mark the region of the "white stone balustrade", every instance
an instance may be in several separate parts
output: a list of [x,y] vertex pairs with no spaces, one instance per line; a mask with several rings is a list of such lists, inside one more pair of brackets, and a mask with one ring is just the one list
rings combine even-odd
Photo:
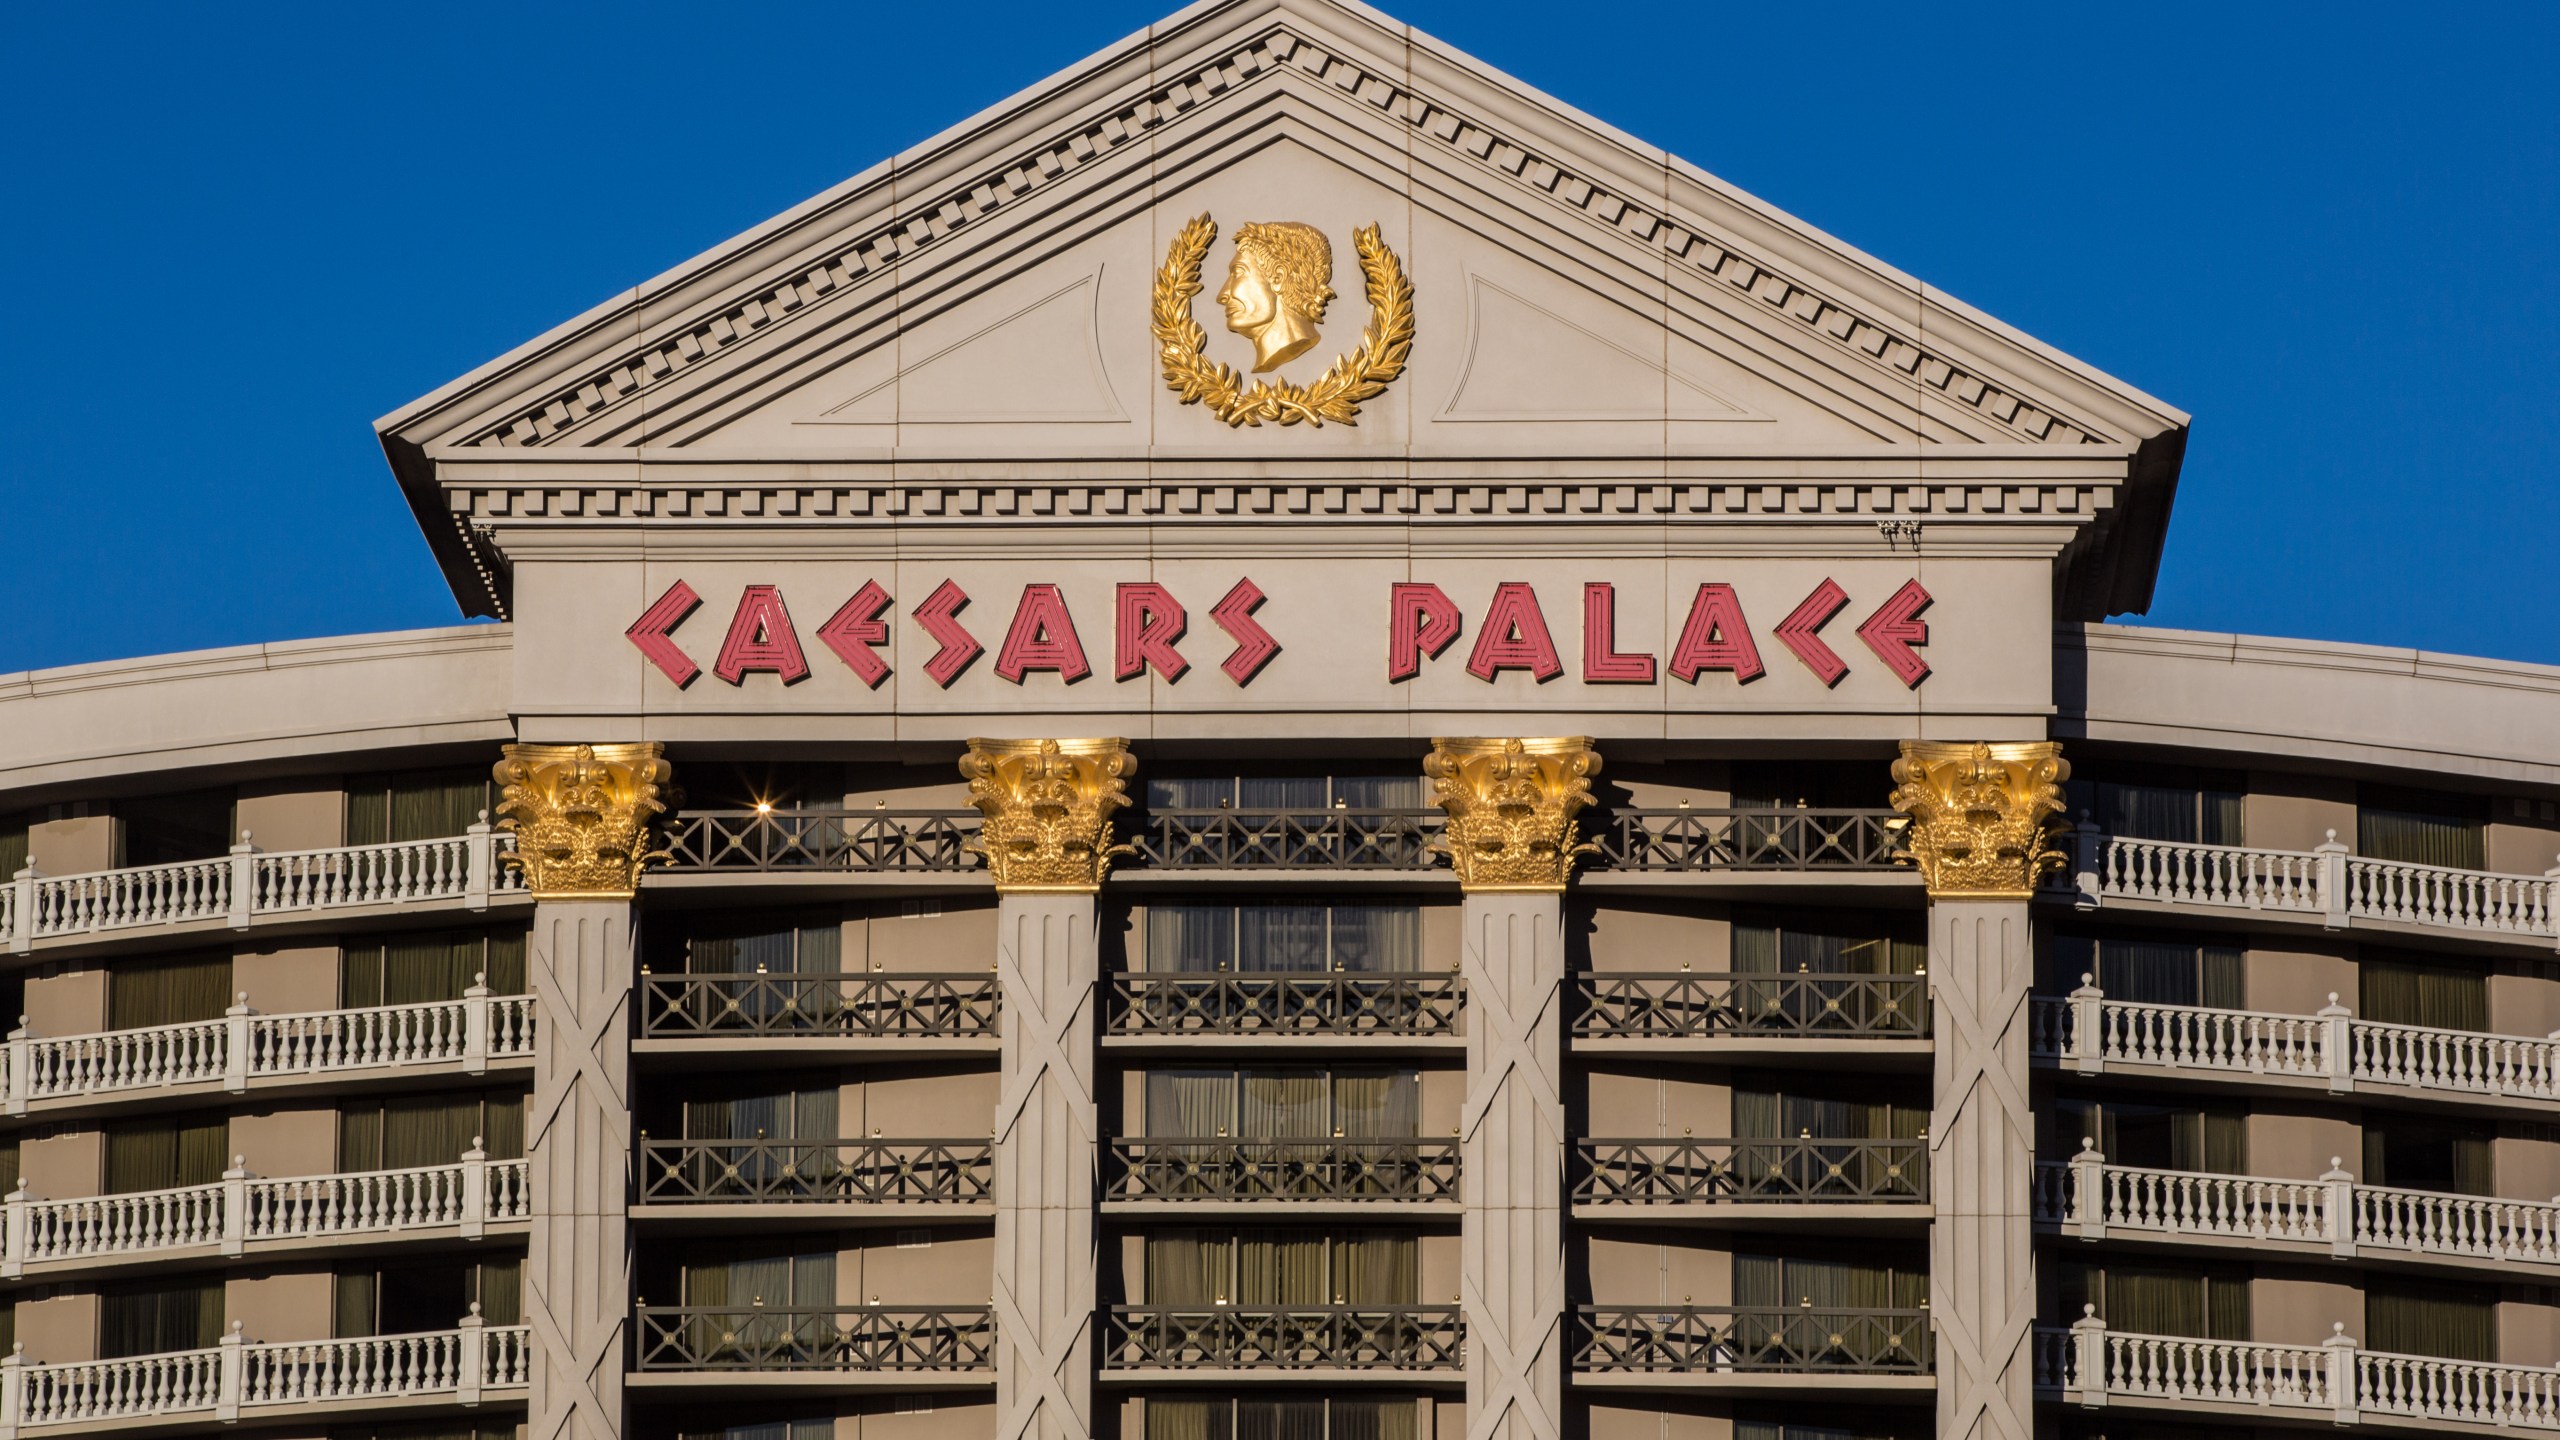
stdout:
[[21,1116],[35,1103],[74,1100],[184,1084],[217,1084],[234,1094],[261,1080],[409,1065],[457,1063],[468,1073],[483,1073],[491,1060],[532,1056],[535,1020],[532,996],[494,996],[482,976],[459,1000],[276,1015],[257,1014],[244,993],[222,1019],[52,1038],[34,1035],[24,1026],[11,1032],[0,1058],[0,1109]]
[[2111,1000],[2084,974],[2084,984],[2065,999],[2037,999],[2031,1016],[2030,1047],[2084,1074],[2104,1073],[2113,1065],[2314,1081],[2339,1094],[2380,1085],[2476,1097],[2560,1101],[2560,1038],[2510,1036],[2357,1020],[2332,993],[2328,1007],[2308,1016]]
[[2338,929],[2360,920],[2439,928],[2455,932],[2547,939],[2560,947],[2560,866],[2536,877],[2358,858],[2329,831],[2327,843],[2308,851],[2157,841],[2109,835],[2084,822],[2077,830],[2073,882],[2085,908],[2117,899],[2301,914]]
[[31,1265],[118,1259],[188,1248],[207,1248],[226,1256],[242,1255],[250,1243],[451,1229],[460,1239],[479,1239],[490,1223],[529,1219],[527,1167],[523,1159],[492,1162],[476,1147],[450,1165],[278,1179],[250,1176],[238,1156],[219,1182],[191,1187],[61,1200],[41,1200],[21,1185],[0,1200],[0,1278],[17,1278]]
[[2112,1332],[2091,1311],[2067,1329],[2040,1329],[2035,1349],[2037,1383],[2088,1409],[2120,1401],[2153,1402],[2191,1413],[2326,1420],[2342,1426],[2380,1421],[2411,1430],[2451,1424],[2543,1431],[2560,1430],[2560,1369],[2366,1351],[2337,1323],[2329,1340],[2319,1345],[2293,1345]]
[[2345,1257],[2373,1251],[2500,1265],[2560,1266],[2560,1201],[2523,1201],[2361,1185],[2333,1158],[2330,1170],[2314,1181],[2292,1181],[2110,1164],[2084,1141],[2084,1149],[2068,1163],[2039,1165],[2035,1187],[2035,1217],[2089,1241],[2120,1235],[2233,1240],[2253,1245],[2295,1245]]
[[247,830],[227,857],[50,877],[31,862],[0,893],[0,941],[17,954],[29,954],[37,940],[214,920],[242,930],[264,919],[353,906],[388,907],[450,901],[469,911],[486,910],[492,896],[522,891],[522,876],[500,865],[514,837],[493,832],[484,813],[461,837],[268,853],[257,851]]
[[45,1364],[28,1361],[22,1344],[0,1363],[0,1440],[13,1440],[23,1433],[70,1433],[110,1422],[194,1416],[219,1422],[301,1413],[316,1421],[334,1419],[343,1408],[375,1402],[449,1399],[459,1406],[475,1406],[488,1396],[517,1393],[528,1387],[528,1330],[522,1326],[487,1326],[474,1309],[453,1331],[300,1342],[247,1342],[237,1325],[213,1348],[110,1360]]

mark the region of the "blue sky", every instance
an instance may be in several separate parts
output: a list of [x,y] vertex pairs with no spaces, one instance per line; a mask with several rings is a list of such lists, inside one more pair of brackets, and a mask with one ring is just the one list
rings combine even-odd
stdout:
[[[0,242],[10,341],[0,353],[0,536],[18,604],[0,633],[0,671],[260,640],[450,623],[458,616],[370,435],[372,418],[1159,17],[1157,3],[1054,5],[510,4],[14,5],[0,12],[0,123],[9,202]],[[2560,663],[2560,265],[2559,5],[2355,6],[1533,6],[1422,0],[1393,13],[2194,414],[2195,425],[2152,624],[2383,643]]]

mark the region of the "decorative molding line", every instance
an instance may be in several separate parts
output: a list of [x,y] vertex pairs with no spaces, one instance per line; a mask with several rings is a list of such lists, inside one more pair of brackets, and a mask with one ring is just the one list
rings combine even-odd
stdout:
[[1667,212],[1668,207],[1621,194],[1554,156],[1286,26],[1274,26],[1050,138],[936,197],[926,196],[835,247],[829,255],[703,313],[680,329],[472,432],[463,444],[493,447],[541,446],[559,441],[583,423],[849,291],[1029,196],[1044,191],[1194,112],[1275,75],[1294,73],[1313,81],[1312,91],[1341,98],[1365,116],[1401,124],[1410,140],[1431,146],[1439,155],[1653,252],[1691,276],[1713,280],[1806,339],[1856,367],[1980,417],[2010,439],[2057,445],[2108,441],[2085,422],[2059,416],[1929,347],[1912,331],[1878,322],[1810,284]]

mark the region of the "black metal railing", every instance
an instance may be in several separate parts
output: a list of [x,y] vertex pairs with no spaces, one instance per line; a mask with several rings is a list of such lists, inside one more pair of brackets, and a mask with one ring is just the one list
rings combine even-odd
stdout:
[[793,1203],[843,1202],[967,1204],[991,1199],[992,1147],[988,1140],[840,1140],[829,1142],[710,1140],[644,1141],[641,1148],[642,1202],[652,1204]]
[[1679,1307],[1633,1308],[1578,1306],[1573,1369],[1587,1373],[1780,1373],[1925,1375],[1932,1369],[1932,1336],[1927,1309]]
[[1571,1199],[1577,1204],[1638,1206],[1730,1202],[1925,1202],[1928,1198],[1926,1141],[1894,1139],[1586,1139],[1577,1142]]
[[1222,808],[1153,809],[1145,814],[1133,839],[1137,863],[1161,869],[1423,870],[1435,863],[1429,847],[1443,820],[1438,809],[1250,809]]
[[1596,1038],[1653,1037],[1796,1036],[1835,1038],[1921,1038],[1929,1033],[1925,976],[1680,971],[1676,972],[1585,972],[1572,977],[1574,997],[1571,1025],[1574,1036]]
[[994,976],[878,972],[838,975],[767,973],[644,975],[642,1034],[650,1038],[746,1035],[826,1035],[883,1038],[947,1038],[996,1034],[1001,991]]
[[665,823],[668,871],[722,871],[961,872],[982,868],[980,857],[962,847],[977,834],[982,819],[975,810],[913,810],[812,808],[689,812]]
[[1899,868],[1894,858],[1902,816],[1890,810],[1842,809],[1616,809],[1601,816],[1588,828],[1598,849],[1592,868],[1622,871],[1889,871]]
[[1461,1149],[1455,1140],[1375,1139],[1246,1140],[1148,1137],[1114,1141],[1106,1199],[1163,1201],[1342,1201],[1375,1202],[1457,1199]]
[[991,1368],[995,1318],[989,1307],[894,1307],[640,1306],[636,1309],[638,1368],[643,1371],[819,1371],[880,1372],[977,1371]]
[[1457,975],[1444,973],[1165,973],[1121,972],[1111,976],[1110,1030],[1121,1035],[1324,1034],[1454,1035],[1464,993]]
[[1246,1369],[1455,1370],[1461,1367],[1463,1324],[1458,1306],[1294,1307],[1290,1308],[1113,1306],[1102,1363],[1109,1369]]

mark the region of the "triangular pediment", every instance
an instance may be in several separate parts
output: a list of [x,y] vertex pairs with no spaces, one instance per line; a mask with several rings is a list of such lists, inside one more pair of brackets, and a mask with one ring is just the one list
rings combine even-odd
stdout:
[[[1863,453],[1938,446],[2094,446],[2130,453],[2183,433],[2184,416],[1370,9],[1333,0],[1238,0],[1194,7],[381,421],[386,445],[426,518],[440,464],[540,451],[551,461],[661,453],[806,462],[934,455],[1144,457],[1237,448],[1249,458]],[[1304,388],[1357,357],[1374,313],[1353,235],[1370,224],[1412,290],[1410,354],[1352,420],[1238,431],[1169,384],[1157,310],[1175,245],[1195,215],[1220,227],[1200,261],[1198,364],[1250,371],[1256,352],[1217,304],[1242,222],[1298,221],[1330,241],[1334,297],[1309,348],[1269,377]]]

